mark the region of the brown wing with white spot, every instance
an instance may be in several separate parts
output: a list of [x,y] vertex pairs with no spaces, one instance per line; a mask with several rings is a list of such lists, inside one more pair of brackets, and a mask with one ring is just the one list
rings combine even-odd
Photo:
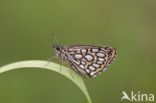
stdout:
[[98,68],[94,71],[92,71],[91,75],[96,76],[96,75],[101,73],[102,71],[106,70],[106,69],[115,59],[117,51],[115,48],[109,47],[99,47],[99,51],[95,54],[97,57],[97,62],[95,62],[101,66],[101,67]]
[[72,58],[69,62],[70,66],[77,72],[83,76],[87,77],[91,77],[90,76],[88,72],[87,73],[83,65],[79,65],[79,63],[73,59]]
[[116,49],[109,47],[105,47],[89,46],[71,46],[66,49],[66,53],[68,56],[69,62],[74,69],[74,70],[87,77],[95,76],[100,73],[101,73],[101,71],[105,70],[108,65],[113,61],[116,55]]
[[109,58],[109,62],[108,63],[110,64],[114,61],[116,57],[117,51],[115,48],[109,47],[102,47],[101,49],[105,51],[107,54],[108,52]]

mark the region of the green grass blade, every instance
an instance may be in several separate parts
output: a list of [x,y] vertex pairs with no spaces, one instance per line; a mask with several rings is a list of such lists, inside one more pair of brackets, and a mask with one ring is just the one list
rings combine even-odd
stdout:
[[[23,68],[35,67],[36,68],[42,68],[52,70],[61,74],[65,76],[77,85],[82,91],[85,95],[88,101],[88,103],[92,103],[89,95],[84,83],[82,78],[76,73],[75,72],[70,70],[71,69],[64,66],[61,66],[61,73],[60,70],[60,64],[58,64],[51,62],[46,66],[44,65],[46,65],[48,61],[36,60],[28,60],[26,61],[21,61],[13,63],[0,67],[0,73],[6,72],[14,69]],[[71,74],[72,72],[72,76]]]

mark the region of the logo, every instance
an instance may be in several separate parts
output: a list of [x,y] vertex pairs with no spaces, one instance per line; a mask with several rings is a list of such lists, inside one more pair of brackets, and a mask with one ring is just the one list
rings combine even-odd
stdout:
[[121,99],[121,101],[128,100],[129,101],[133,101],[131,102],[136,101],[134,102],[139,101],[150,101],[148,102],[152,101],[150,102],[154,101],[154,94],[150,94],[142,93],[139,91],[135,93],[134,91],[131,91],[129,95],[124,91],[122,91],[123,95]]

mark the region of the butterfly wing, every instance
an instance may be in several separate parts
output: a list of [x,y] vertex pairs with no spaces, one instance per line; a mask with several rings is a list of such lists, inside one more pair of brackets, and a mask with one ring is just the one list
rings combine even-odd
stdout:
[[90,46],[85,46],[77,45],[75,46],[70,46],[66,49],[66,53],[68,56],[68,60],[70,64],[74,69],[74,70],[87,77],[95,76],[105,70],[108,65],[112,63],[116,56],[116,51],[117,53],[116,49],[115,49],[111,47],[106,47]]
[[89,73],[87,73],[85,69],[79,65],[79,63],[73,59],[72,58],[69,62],[70,66],[77,72],[83,76],[88,77],[90,77]]

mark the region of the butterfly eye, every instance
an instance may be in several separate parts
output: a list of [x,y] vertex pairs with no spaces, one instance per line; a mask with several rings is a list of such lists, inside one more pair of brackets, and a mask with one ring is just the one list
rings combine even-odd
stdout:
[[59,45],[53,45],[55,46],[51,46],[58,51],[60,50],[61,46]]

